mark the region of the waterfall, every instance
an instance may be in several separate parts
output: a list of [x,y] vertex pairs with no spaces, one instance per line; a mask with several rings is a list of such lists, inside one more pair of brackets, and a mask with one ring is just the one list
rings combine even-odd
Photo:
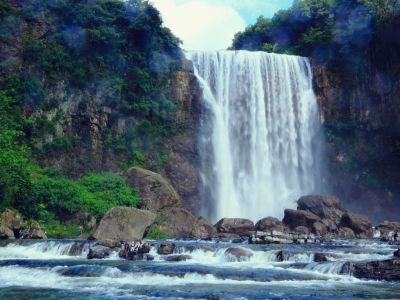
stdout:
[[193,63],[196,75],[203,91],[203,112],[201,118],[199,148],[201,159],[201,172],[203,207],[202,213],[214,222],[222,217],[246,217],[255,220],[268,216],[282,217],[284,208],[295,208],[297,199],[303,195],[322,191],[323,170],[322,137],[318,103],[312,88],[312,73],[308,59],[303,57],[244,51],[213,51],[209,52],[190,52],[186,55]]

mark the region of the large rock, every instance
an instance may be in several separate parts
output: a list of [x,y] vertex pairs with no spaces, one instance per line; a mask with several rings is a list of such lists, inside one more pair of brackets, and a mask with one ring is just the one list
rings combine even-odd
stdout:
[[141,208],[154,211],[162,210],[161,209],[175,206],[181,203],[181,199],[170,183],[163,177],[159,174],[148,170],[137,167],[134,167],[127,170],[123,175],[127,178],[127,182],[130,187],[137,189],[141,202]]
[[231,233],[239,235],[250,235],[253,230],[254,232],[254,224],[251,220],[239,218],[223,218],[214,225],[219,233]]
[[205,218],[201,217],[199,217],[196,221],[196,222],[192,231],[192,237],[202,239],[207,239],[212,237],[216,232],[216,231],[215,227],[208,223],[208,222]]
[[88,259],[102,259],[107,257],[112,253],[112,249],[109,248],[101,245],[98,245],[91,247],[87,256]]
[[293,229],[300,226],[308,228],[312,230],[313,225],[315,222],[319,222],[322,220],[318,216],[309,211],[301,210],[285,209],[284,214],[283,223],[285,224],[292,229]]
[[231,261],[244,261],[250,259],[253,255],[250,251],[243,248],[235,248],[231,247],[233,248],[228,248],[224,253],[225,256]]
[[194,229],[196,225],[196,218],[190,212],[185,209],[181,208],[169,208],[161,211],[160,216],[163,221],[163,225],[160,225],[160,230],[168,235],[168,236],[178,238],[187,238],[191,237]]
[[15,239],[14,232],[8,227],[2,224],[0,224],[0,239]]
[[122,248],[119,253],[119,256],[126,259],[131,260],[148,260],[147,255],[150,251],[151,250],[151,246],[147,243],[142,241],[131,241],[129,242],[125,242],[122,246]]
[[48,239],[44,230],[37,222],[33,222],[29,227],[28,232],[21,237],[24,239]]
[[255,226],[255,230],[260,231],[277,231],[284,232],[288,230],[287,226],[282,222],[276,218],[272,217],[267,217],[258,221]]
[[176,247],[174,243],[170,242],[165,242],[160,244],[157,250],[157,253],[161,255],[168,255],[173,253]]
[[[384,222],[378,225],[377,228],[380,234],[380,237],[385,240],[393,240],[394,238],[394,234],[397,232],[399,236],[400,232],[400,222],[396,222],[384,221]],[[396,238],[399,239],[399,237]]]
[[312,227],[312,232],[315,234],[319,236],[323,236],[327,234],[328,233],[328,229],[326,225],[324,223],[320,222],[315,222]]
[[342,269],[342,273],[347,274],[352,274],[354,277],[364,279],[376,280],[399,281],[400,279],[400,259],[390,259],[386,260],[361,262],[348,263],[344,265]]
[[333,196],[323,195],[308,195],[301,197],[298,201],[298,205],[297,209],[300,210],[308,211],[318,216],[322,219],[327,219],[332,221],[337,226],[340,222],[342,216],[345,212],[341,205],[340,201],[337,197]]
[[99,225],[93,235],[93,238],[99,240],[114,240],[118,241],[123,240],[141,240],[147,228],[152,225],[157,215],[149,211],[128,207],[116,207],[109,210],[101,220]]
[[357,237],[367,238],[372,237],[373,232],[372,231],[372,224],[370,220],[365,216],[360,214],[352,213],[345,213],[342,217],[340,222],[340,226],[349,228],[353,230]]
[[0,216],[0,238],[5,239],[12,239],[19,238],[19,233],[22,228],[23,228],[21,215],[16,211],[9,209],[5,209],[5,210]]

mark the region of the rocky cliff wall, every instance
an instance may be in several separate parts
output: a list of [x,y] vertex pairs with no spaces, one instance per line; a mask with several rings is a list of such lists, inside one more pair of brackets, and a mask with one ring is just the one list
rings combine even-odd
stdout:
[[377,221],[387,218],[395,220],[400,204],[400,177],[399,173],[400,161],[400,77],[393,71],[397,68],[384,68],[380,65],[374,64],[373,58],[363,61],[350,70],[336,66],[312,63],[314,78],[314,88],[319,98],[321,110],[321,117],[327,135],[330,166],[332,192],[342,198],[349,209],[365,213]]

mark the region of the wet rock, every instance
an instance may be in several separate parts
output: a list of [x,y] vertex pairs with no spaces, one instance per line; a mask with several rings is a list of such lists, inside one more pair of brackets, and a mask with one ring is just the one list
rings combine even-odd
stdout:
[[[380,224],[376,227],[379,232],[380,238],[385,241],[387,241],[400,240],[400,222],[396,222],[384,221],[384,222]],[[396,237],[396,233],[397,231],[397,235]]]
[[311,212],[303,210],[299,210],[285,209],[284,214],[283,223],[287,225],[290,229],[294,229],[297,227],[304,227],[308,228],[311,232],[312,227],[315,222],[317,222],[321,221],[321,218]]
[[258,231],[282,231],[280,232],[286,231],[288,230],[287,226],[282,222],[276,218],[271,217],[267,217],[258,221],[255,226],[255,230]]
[[253,256],[253,255],[250,251],[243,248],[237,248],[231,247],[226,250],[224,254],[229,260],[234,261],[242,261],[247,260]]
[[176,238],[191,238],[196,225],[196,218],[188,210],[181,208],[169,208],[161,211],[160,214],[161,219],[164,221],[160,228],[161,231],[166,233],[168,236]]
[[191,234],[192,237],[202,239],[208,239],[212,237],[216,231],[215,227],[208,223],[208,222],[205,218],[201,217],[199,217],[194,225],[194,227]]
[[17,211],[9,209],[5,209],[5,210],[0,216],[0,238],[3,239],[12,239],[19,238],[20,236],[20,231],[23,227],[22,221],[22,217],[21,216]]
[[331,221],[337,226],[340,222],[342,216],[345,212],[341,205],[340,201],[337,197],[328,195],[309,195],[301,197],[298,201],[298,205],[297,209],[300,210],[308,211],[318,216],[322,219],[326,219]]
[[175,244],[171,242],[165,242],[160,244],[157,250],[157,253],[161,255],[168,255],[173,253],[175,249]]
[[328,233],[328,229],[326,225],[324,223],[320,222],[315,222],[312,227],[312,232],[317,235],[320,236],[324,236]]
[[324,262],[328,261],[328,260],[324,254],[322,253],[315,253],[314,256],[313,261],[316,262]]
[[347,268],[356,278],[375,280],[400,281],[400,259],[389,259],[387,260],[376,261],[362,262],[355,262]]
[[81,255],[85,247],[86,241],[83,241],[79,242],[74,242],[70,248],[68,252],[68,255],[71,256],[77,256]]
[[143,209],[154,211],[158,211],[164,208],[176,206],[181,203],[181,199],[170,183],[161,175],[148,170],[137,167],[134,167],[127,170],[123,175],[127,178],[127,182],[130,187],[134,188],[138,191],[141,202],[141,205]]
[[116,241],[125,240],[140,240],[142,239],[147,228],[152,225],[157,215],[149,211],[128,207],[116,207],[109,210],[101,220],[99,225],[92,237],[97,240],[118,240]]
[[395,257],[399,257],[400,259],[400,249],[399,249],[397,250],[393,253],[394,258]]
[[87,258],[90,259],[103,259],[107,257],[109,257],[112,252],[112,249],[109,248],[101,245],[97,245],[97,246],[90,247],[89,252]]
[[357,237],[366,238],[370,238],[373,234],[371,221],[365,216],[360,214],[352,213],[345,213],[342,217],[340,223],[340,227],[345,227],[349,228],[353,230]]
[[122,247],[122,248],[119,253],[119,256],[126,259],[131,260],[147,260],[147,253],[149,253],[151,249],[151,246],[147,243],[140,240],[136,241],[125,242]]
[[337,232],[337,236],[341,238],[355,238],[355,235],[353,230],[349,228],[345,227],[340,227]]
[[191,259],[193,258],[189,255],[169,255],[171,256],[167,256],[164,258],[166,261],[175,262],[185,261]]
[[239,235],[251,235],[251,232],[254,231],[254,224],[251,220],[240,218],[223,218],[215,224],[215,226],[218,232],[223,233],[233,233]]
[[282,250],[280,251],[276,254],[276,261],[281,262],[289,260],[289,253],[285,251]]

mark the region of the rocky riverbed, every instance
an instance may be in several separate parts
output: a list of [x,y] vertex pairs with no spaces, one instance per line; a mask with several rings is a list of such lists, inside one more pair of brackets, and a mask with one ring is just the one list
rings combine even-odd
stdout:
[[251,244],[247,242],[214,240],[210,241],[182,240],[145,241],[150,247],[145,251],[147,256],[142,256],[137,260],[130,260],[120,257],[123,247],[113,250],[107,258],[101,259],[96,258],[88,259],[90,250],[96,242],[83,240],[28,240],[2,241],[0,245],[0,299],[7,299],[135,299],[282,299],[286,298],[307,299],[335,299],[340,298],[351,299],[368,298],[395,299],[399,297],[400,281],[387,281],[394,278],[364,278],[374,261],[391,262],[392,267],[400,261],[393,256],[398,246],[376,240],[346,239],[331,239],[315,244]]

